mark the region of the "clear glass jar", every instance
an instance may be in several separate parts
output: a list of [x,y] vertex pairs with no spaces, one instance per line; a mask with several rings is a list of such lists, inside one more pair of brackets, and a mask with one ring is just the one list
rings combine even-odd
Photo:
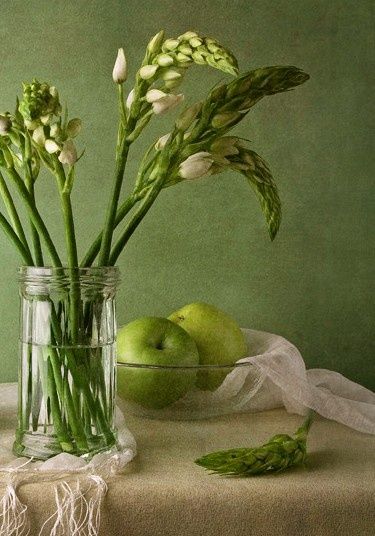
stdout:
[[45,459],[62,452],[89,456],[116,445],[116,431],[114,425],[114,417],[116,386],[116,325],[115,296],[119,280],[119,273],[116,267],[79,268],[75,269],[57,268],[21,267],[19,271],[20,293],[20,342],[18,424],[13,450],[16,455]]

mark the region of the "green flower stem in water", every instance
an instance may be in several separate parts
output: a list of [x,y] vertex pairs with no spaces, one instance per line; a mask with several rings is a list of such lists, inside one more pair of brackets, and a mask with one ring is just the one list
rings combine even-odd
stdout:
[[278,434],[271,438],[269,442],[260,447],[250,448],[241,448],[219,451],[208,454],[196,460],[195,463],[210,471],[217,474],[231,476],[248,476],[264,474],[272,472],[278,472],[290,467],[304,463],[306,456],[306,448],[307,436],[313,420],[313,412],[310,411],[304,423],[296,432],[293,437],[286,434]]

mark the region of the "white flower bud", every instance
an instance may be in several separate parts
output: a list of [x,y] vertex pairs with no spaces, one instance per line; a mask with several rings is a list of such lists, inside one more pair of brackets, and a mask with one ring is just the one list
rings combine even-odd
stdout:
[[82,121],[78,118],[73,118],[68,122],[67,129],[67,134],[69,138],[73,138],[77,136],[80,132],[82,128]]
[[12,122],[11,121],[8,117],[0,115],[0,135],[4,136],[7,135],[10,130],[12,126]]
[[172,109],[177,106],[181,102],[182,102],[184,98],[183,94],[176,95],[172,94],[166,94],[165,96],[157,100],[152,103],[153,111],[156,115],[162,114]]
[[58,158],[61,163],[63,164],[67,164],[71,166],[73,166],[76,162],[78,157],[77,156],[77,151],[73,141],[72,140],[68,140],[64,142],[62,150]]
[[45,145],[46,139],[43,126],[39,126],[33,131],[32,138],[38,145],[43,146]]
[[147,80],[152,78],[155,74],[158,68],[158,65],[144,65],[139,71],[139,75],[142,79]]
[[55,98],[59,97],[58,96],[58,91],[56,87],[54,86],[50,86],[49,91],[50,95]]
[[166,54],[164,53],[157,56],[157,62],[159,66],[166,67],[172,65],[174,62],[173,57],[168,54]]
[[40,119],[41,123],[44,125],[48,125],[51,121],[53,118],[53,114],[46,114],[48,115],[41,116]]
[[150,89],[146,94],[146,98],[147,102],[152,103],[168,95],[167,94],[167,93],[157,89]]
[[208,174],[212,166],[214,161],[211,154],[207,152],[202,151],[195,154],[189,157],[183,162],[180,165],[179,169],[179,173],[181,177],[187,180],[191,180],[202,177],[204,175]]
[[124,83],[127,78],[127,63],[125,55],[123,48],[119,48],[118,51],[116,60],[114,66],[112,75],[114,83],[120,84]]
[[59,151],[60,149],[59,145],[53,140],[51,139],[47,139],[45,142],[45,149],[46,149],[48,153],[53,154]]
[[131,107],[133,102],[134,102],[134,89],[132,89],[129,93],[127,98],[126,101],[126,107],[129,111]]
[[172,133],[168,133],[163,136],[159,138],[155,145],[155,150],[159,151],[163,149],[168,141],[169,141],[171,134]]

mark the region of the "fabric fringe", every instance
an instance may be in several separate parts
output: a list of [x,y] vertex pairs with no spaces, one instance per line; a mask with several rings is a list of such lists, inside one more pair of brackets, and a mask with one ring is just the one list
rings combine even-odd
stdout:
[[17,495],[15,485],[8,483],[4,496],[0,502],[0,536],[28,536],[30,533],[30,524],[27,515],[27,506],[20,501]]

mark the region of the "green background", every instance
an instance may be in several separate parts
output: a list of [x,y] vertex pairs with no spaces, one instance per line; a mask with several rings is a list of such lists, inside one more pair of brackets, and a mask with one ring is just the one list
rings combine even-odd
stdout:
[[[118,46],[124,46],[130,67],[130,85],[148,39],[163,27],[171,37],[190,29],[218,38],[237,54],[242,71],[263,65],[295,64],[311,74],[310,82],[292,92],[268,98],[259,103],[235,132],[253,141],[253,148],[267,159],[279,186],[284,213],[281,231],[273,244],[269,241],[257,200],[240,175],[230,173],[177,186],[163,193],[120,259],[123,282],[117,303],[120,324],[142,315],[165,315],[185,304],[199,299],[216,304],[235,316],[241,325],[282,334],[298,346],[309,367],[332,368],[369,387],[375,389],[372,272],[374,264],[374,205],[371,195],[374,173],[371,133],[373,97],[374,4],[372,0],[335,1],[295,0],[270,0],[208,1],[197,0],[1,1],[0,18],[0,109],[11,109],[21,81],[39,77],[57,85],[72,114],[81,116],[85,126],[81,141],[87,152],[80,163],[74,198],[81,253],[87,247],[102,223],[113,172],[113,150],[116,132],[116,96],[110,74]],[[0,381],[16,379],[18,302],[16,276],[17,256],[1,235],[0,317],[1,351]],[[37,188],[45,217],[60,248],[65,244],[54,182],[47,175],[40,178]],[[208,68],[193,67],[182,90],[195,101],[224,75]],[[173,114],[156,119],[130,157],[128,180],[132,177],[146,143],[169,130]]]

